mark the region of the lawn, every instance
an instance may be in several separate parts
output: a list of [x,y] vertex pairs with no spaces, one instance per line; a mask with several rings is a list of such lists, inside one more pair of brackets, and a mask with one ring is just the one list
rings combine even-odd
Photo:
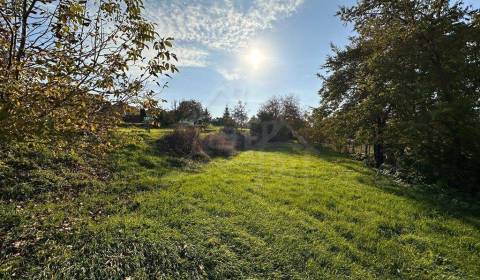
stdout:
[[165,132],[155,130],[149,134],[139,131],[122,131],[129,140],[110,159],[115,171],[111,179],[70,196],[22,201],[3,201],[0,206],[2,222],[1,235],[0,278],[99,279],[372,279],[480,279],[480,208],[477,201],[437,189],[404,185],[378,174],[361,163],[327,151],[307,151],[296,143],[279,144],[240,153],[231,158],[221,158],[202,164],[160,155],[155,148],[154,140]]

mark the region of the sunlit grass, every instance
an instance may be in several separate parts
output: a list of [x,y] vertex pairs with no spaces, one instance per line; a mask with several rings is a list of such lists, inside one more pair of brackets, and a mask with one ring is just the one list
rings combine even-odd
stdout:
[[197,278],[220,279],[371,279],[375,278],[420,279],[444,278],[457,279],[474,279],[480,275],[480,210],[477,203],[447,193],[396,184],[355,161],[328,152],[312,153],[295,144],[272,145],[266,149],[245,151],[230,159],[216,159],[205,165],[171,159],[159,155],[151,144],[155,138],[165,132],[152,130],[149,135],[145,132],[136,132],[137,138],[120,150],[112,160],[117,170],[112,181],[103,187],[83,192],[80,196],[66,201],[55,201],[25,205],[22,211],[15,210],[14,205],[4,204],[2,209],[9,218],[16,214],[20,223],[14,228],[21,234],[27,234],[20,227],[32,222],[29,216],[42,217],[39,228],[46,228],[48,237],[34,243],[32,253],[3,261],[0,269],[6,276],[10,270],[27,274],[61,278],[138,278],[193,279]]

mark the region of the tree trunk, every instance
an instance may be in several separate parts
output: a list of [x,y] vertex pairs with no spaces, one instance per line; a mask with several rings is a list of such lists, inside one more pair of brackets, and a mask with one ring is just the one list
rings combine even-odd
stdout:
[[377,120],[376,129],[376,133],[373,147],[374,149],[374,153],[375,165],[377,168],[381,166],[384,162],[385,157],[384,153],[383,132],[385,125],[385,121],[382,117],[378,117]]
[[25,48],[27,33],[27,22],[29,14],[28,15],[27,5],[27,1],[25,0],[23,2],[22,9],[21,28],[20,43],[17,54],[17,62],[21,62],[20,61],[23,56],[25,52]]
[[375,167],[379,168],[384,162],[384,150],[383,143],[375,143],[373,147],[374,147],[374,151]]

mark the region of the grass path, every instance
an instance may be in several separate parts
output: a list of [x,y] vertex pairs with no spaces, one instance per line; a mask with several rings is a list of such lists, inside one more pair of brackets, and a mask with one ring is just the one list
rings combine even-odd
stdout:
[[425,279],[480,279],[480,224],[478,204],[441,192],[397,185],[357,162],[330,153],[312,154],[293,144],[270,146],[267,150],[246,151],[230,159],[218,159],[197,168],[171,168],[172,160],[157,156],[148,146],[129,146],[118,158],[120,172],[117,179],[103,191],[98,193],[87,192],[62,205],[50,203],[30,207],[32,212],[50,211],[49,224],[59,223],[68,216],[77,229],[69,234],[58,233],[51,243],[42,245],[28,258],[22,260],[30,273],[41,278],[103,278],[204,279]]

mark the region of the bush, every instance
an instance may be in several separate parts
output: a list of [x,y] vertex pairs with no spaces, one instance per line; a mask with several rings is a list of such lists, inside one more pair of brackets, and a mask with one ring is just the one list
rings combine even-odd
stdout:
[[269,122],[264,122],[251,124],[251,127],[250,127],[252,135],[259,138],[261,141],[268,142],[285,142],[294,139],[293,135],[291,131],[287,126],[287,122],[277,121],[267,121]]
[[167,135],[159,140],[157,144],[160,150],[165,153],[171,156],[189,158],[198,161],[208,161],[212,157],[222,156],[223,157],[228,157],[235,154],[236,148],[245,149],[249,144],[249,140],[248,136],[236,132],[231,135],[222,132],[209,134],[201,140],[198,128],[178,128],[171,134]]
[[231,135],[229,135],[230,139],[235,143],[235,149],[240,150],[245,150],[249,148],[253,145],[255,144],[255,140],[248,134],[237,132],[235,134]]
[[235,143],[231,140],[229,136],[224,133],[220,133],[218,134],[210,134],[205,137],[202,142],[202,145],[207,154],[211,156],[223,156],[227,157],[233,155],[235,152]]
[[200,133],[197,128],[189,127],[179,127],[175,129],[173,133],[167,135],[160,139],[157,143],[160,150],[172,156],[189,157],[193,158],[197,155],[202,153],[200,141]]

